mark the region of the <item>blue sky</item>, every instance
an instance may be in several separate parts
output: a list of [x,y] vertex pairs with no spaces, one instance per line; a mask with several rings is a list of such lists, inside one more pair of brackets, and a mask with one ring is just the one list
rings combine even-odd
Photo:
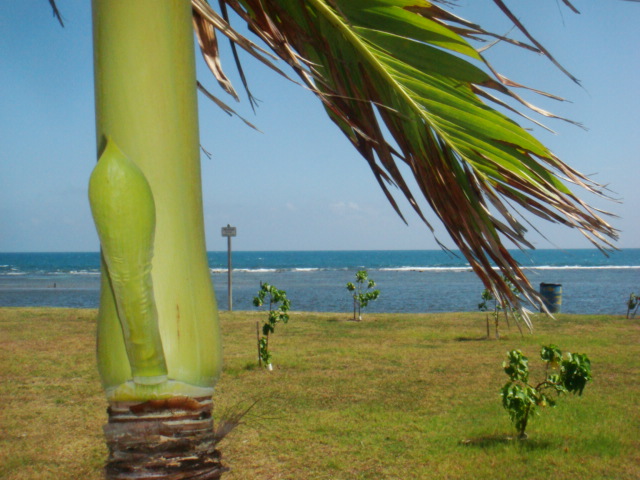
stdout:
[[[201,143],[214,157],[202,159],[205,218],[208,250],[224,250],[227,242],[220,235],[220,227],[229,223],[238,227],[234,250],[438,249],[432,235],[405,203],[399,202],[410,224],[406,226],[390,207],[367,166],[325,115],[318,101],[309,92],[280,78],[245,55],[243,61],[254,94],[262,101],[255,117],[246,100],[233,106],[262,130],[262,134],[246,127],[240,120],[226,116],[209,101],[200,97]],[[88,178],[95,162],[95,144],[90,11],[90,1],[58,1],[67,25],[63,30],[54,19],[45,0],[0,3],[0,199],[0,251],[98,251],[86,194]],[[535,128],[534,134],[564,161],[609,187],[624,203],[609,202],[578,192],[588,202],[619,215],[610,222],[621,231],[620,248],[640,248],[640,182],[639,178],[640,74],[639,33],[640,5],[632,2],[574,0],[582,15],[574,15],[557,0],[528,1],[519,13],[531,31],[583,84],[578,87],[543,58],[499,45],[487,53],[497,70],[522,83],[561,95],[572,102],[559,103],[526,96],[538,105],[585,124],[588,131],[557,121],[546,122],[558,135]],[[535,225],[547,235],[547,240],[532,232],[531,239],[537,248],[580,248],[589,246],[580,233],[536,220]],[[458,14],[504,33],[509,29],[490,0],[461,0]],[[199,59],[199,78],[212,90],[219,92]],[[452,246],[442,228],[436,229],[439,240]],[[233,60],[227,56],[226,68],[233,80]]]

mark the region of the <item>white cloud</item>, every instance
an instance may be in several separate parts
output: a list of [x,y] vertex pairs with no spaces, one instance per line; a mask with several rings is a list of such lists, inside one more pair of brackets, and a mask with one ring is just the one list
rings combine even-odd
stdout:
[[355,202],[351,201],[347,202],[343,201],[339,201],[331,204],[329,206],[330,209],[334,214],[345,215],[356,212],[361,212],[365,211],[360,207],[360,205]]

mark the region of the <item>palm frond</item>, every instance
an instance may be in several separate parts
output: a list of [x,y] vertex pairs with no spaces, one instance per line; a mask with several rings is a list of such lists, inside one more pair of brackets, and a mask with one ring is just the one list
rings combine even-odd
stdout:
[[[468,40],[482,37],[504,39],[429,2],[418,0],[224,0],[279,57],[289,64],[322,101],[330,117],[364,157],[394,208],[402,215],[389,187],[397,187],[424,221],[428,223],[416,197],[423,196],[477,274],[501,301],[518,304],[519,300],[503,280],[513,283],[530,302],[538,296],[504,245],[504,238],[521,248],[531,247],[525,237],[526,229],[512,214],[511,204],[550,221],[578,229],[599,248],[610,248],[618,233],[565,185],[567,180],[597,194],[601,187],[561,161],[522,127],[483,101],[508,106],[499,96],[508,96],[545,117],[555,116],[522,100],[512,89],[521,86],[498,74]],[[542,53],[577,82],[523,26],[501,0],[493,0],[532,44],[508,40],[514,44]],[[400,162],[408,165],[421,192],[412,192],[399,169]]]
[[[499,74],[469,41],[497,40],[545,55],[562,71],[577,82],[528,31],[502,0],[492,1],[530,43],[495,34],[446,10],[456,2],[442,0],[218,0],[232,9],[267,46],[296,72],[304,84],[322,100],[327,113],[365,159],[394,209],[403,216],[389,187],[397,187],[424,222],[430,227],[416,197],[424,198],[480,278],[499,301],[519,305],[520,300],[508,286],[509,281],[531,302],[539,297],[503,243],[505,238],[520,248],[532,248],[525,236],[527,230],[514,214],[525,210],[543,219],[578,229],[596,246],[606,251],[619,234],[599,214],[580,199],[566,186],[568,182],[603,196],[603,188],[563,162],[517,123],[489,105],[494,104],[528,118],[500,97],[514,99],[527,109],[549,118],[558,117],[523,100],[513,89],[525,87]],[[235,92],[221,68],[216,31],[271,68],[285,76],[272,55],[231,28],[225,11],[220,15],[204,0],[192,0],[195,28],[205,60],[222,87],[234,96]],[[411,191],[398,165],[407,164],[420,191]],[[199,85],[204,92],[231,115],[234,111]],[[49,0],[55,16],[62,22],[54,0]],[[571,0],[561,0],[565,6],[578,13]],[[558,97],[534,90],[543,96]]]
[[52,9],[53,16],[57,19],[61,26],[64,27],[64,23],[60,12],[55,2],[55,0],[49,0],[49,3]]

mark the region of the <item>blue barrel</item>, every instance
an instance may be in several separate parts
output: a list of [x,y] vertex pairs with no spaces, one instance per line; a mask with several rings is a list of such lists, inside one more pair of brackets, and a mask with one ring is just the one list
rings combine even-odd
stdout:
[[546,283],[540,283],[540,294],[544,304],[550,313],[558,313],[561,311],[562,299],[562,284]]

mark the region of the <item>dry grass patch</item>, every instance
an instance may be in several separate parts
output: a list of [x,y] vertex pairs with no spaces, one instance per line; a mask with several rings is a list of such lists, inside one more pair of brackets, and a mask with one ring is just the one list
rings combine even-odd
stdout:
[[106,404],[100,388],[95,365],[95,312],[86,310],[22,309],[0,309],[0,379],[0,396],[2,400],[0,423],[0,477],[7,480],[76,478],[91,479],[102,478],[100,468],[106,453],[101,434],[102,417]]
[[[257,401],[241,426],[222,442],[221,449],[232,470],[227,479],[355,480],[362,479],[499,479],[503,478],[606,479],[633,479],[640,477],[639,430],[640,326],[636,323],[614,316],[559,316],[557,320],[537,317],[535,332],[522,337],[513,326],[500,341],[480,339],[486,333],[483,314],[396,315],[366,314],[362,322],[348,321],[349,314],[293,313],[289,324],[281,326],[269,341],[275,369],[272,373],[257,368],[256,322],[264,320],[265,313],[245,312],[221,313],[225,352],[225,369],[216,391],[216,416],[220,418]],[[94,360],[95,311],[40,309],[0,309],[0,393],[3,402],[0,412],[0,479],[101,479],[101,465],[106,455],[100,428],[107,418]],[[562,349],[587,353],[592,358],[594,379],[581,398],[564,398],[555,410],[545,411],[529,427],[530,439],[524,443],[505,439],[514,433],[497,394],[506,377],[499,368],[507,350],[520,347],[530,358],[533,376],[539,376],[537,356],[541,343],[557,343]]]

